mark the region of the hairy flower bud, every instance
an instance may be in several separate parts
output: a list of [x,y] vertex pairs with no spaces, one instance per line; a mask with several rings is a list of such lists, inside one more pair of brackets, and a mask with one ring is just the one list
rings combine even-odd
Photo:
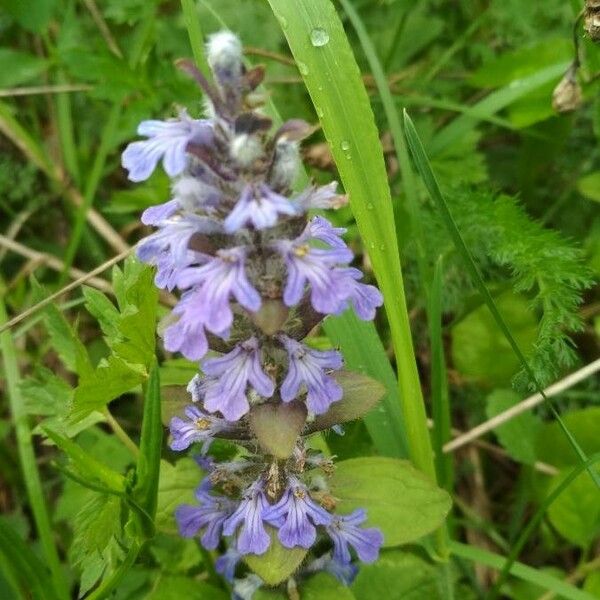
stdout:
[[552,101],[553,108],[560,113],[566,113],[575,111],[581,106],[583,99],[581,87],[577,79],[575,70],[572,66],[566,73],[553,92]]
[[596,42],[600,42],[600,0],[586,0],[584,12],[584,28],[592,41]]

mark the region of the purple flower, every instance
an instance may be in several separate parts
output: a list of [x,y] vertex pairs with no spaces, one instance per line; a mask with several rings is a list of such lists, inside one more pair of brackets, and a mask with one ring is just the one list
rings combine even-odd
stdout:
[[318,187],[312,186],[308,187],[296,197],[293,201],[300,212],[305,212],[311,209],[337,209],[347,204],[348,200],[347,196],[337,194],[337,182],[333,181],[326,185]]
[[245,308],[250,311],[255,312],[261,307],[261,296],[248,280],[245,270],[245,262],[247,251],[246,247],[235,247],[217,251],[217,255],[200,267],[192,267],[182,270],[178,278],[177,284],[180,289],[184,289],[194,286],[194,290],[197,313],[194,317],[203,321],[211,332],[219,334],[228,329],[232,324],[233,316],[229,303],[231,295]]
[[279,501],[274,505],[268,507],[264,514],[265,519],[279,528],[278,537],[284,547],[291,548],[298,546],[308,548],[313,545],[316,539],[316,525],[328,525],[331,521],[331,515],[311,499],[307,488],[295,478],[290,478],[288,487]]
[[187,449],[193,442],[202,442],[201,453],[205,454],[213,440],[215,434],[228,428],[227,423],[222,419],[207,414],[202,411],[195,405],[189,405],[185,409],[186,420],[177,417],[173,417],[170,422],[170,431],[172,438],[170,448],[176,451],[181,451]]
[[156,225],[170,217],[180,208],[179,203],[177,199],[172,199],[165,203],[149,207],[143,211],[141,218],[142,223],[146,225]]
[[347,300],[352,304],[358,316],[363,320],[369,321],[374,319],[376,312],[376,308],[383,304],[383,297],[379,290],[374,286],[361,283],[357,281],[362,278],[363,274],[359,269],[349,267],[338,269],[339,273],[344,276],[345,285],[348,290],[348,296]]
[[243,190],[235,206],[224,222],[224,228],[227,233],[232,233],[251,223],[256,230],[274,226],[277,222],[278,214],[295,215],[296,211],[293,204],[285,197],[274,192],[267,186],[263,184],[258,186],[247,185]]
[[[346,232],[346,228],[335,228],[328,220],[321,216],[315,216],[308,224],[303,235],[307,236],[307,238],[317,239],[326,243],[334,248],[347,249],[347,247],[344,241],[341,237]],[[348,260],[351,260],[352,257],[350,253]]]
[[340,369],[343,365],[343,360],[340,353],[336,351],[317,351],[284,335],[280,335],[279,339],[287,351],[289,360],[287,374],[281,386],[281,397],[284,402],[289,402],[296,398],[302,386],[306,387],[308,409],[315,414],[321,414],[327,411],[331,403],[338,401],[342,398],[343,390],[331,376],[327,373],[326,369]]
[[372,563],[378,558],[379,550],[383,542],[383,536],[380,530],[376,528],[370,528],[364,529],[359,527],[366,519],[366,511],[359,509],[346,516],[333,516],[331,523],[325,528],[331,537],[334,545],[333,557],[338,563],[348,564],[351,560],[349,545],[355,550],[360,560],[367,563]]
[[152,174],[158,162],[162,158],[164,170],[171,177],[178,175],[184,170],[187,164],[186,148],[189,143],[204,145],[210,145],[213,140],[213,128],[209,120],[193,120],[183,111],[179,119],[166,121],[150,120],[141,122],[136,133],[149,139],[130,143],[122,154],[122,166],[129,172],[128,176],[131,181],[137,182],[145,180]]
[[306,566],[305,571],[310,574],[325,571],[332,575],[345,586],[350,586],[353,582],[358,572],[358,567],[352,563],[341,563],[332,558],[331,554],[328,553],[316,559]]
[[213,412],[220,411],[228,421],[236,421],[249,411],[249,403],[246,393],[246,389],[249,383],[258,394],[266,398],[270,397],[274,391],[274,381],[266,375],[261,366],[261,350],[257,339],[253,337],[244,342],[240,343],[230,352],[222,357],[205,360],[202,367],[206,375],[215,379],[205,388],[204,405],[207,411]]
[[260,555],[267,551],[270,544],[270,538],[264,526],[264,512],[269,505],[262,488],[261,480],[255,482],[248,488],[235,512],[224,522],[223,533],[228,536],[233,535],[241,523],[241,528],[237,540],[237,549],[242,554],[255,554]]
[[224,523],[232,512],[233,504],[228,498],[213,495],[202,489],[198,489],[195,494],[201,506],[181,505],[176,509],[175,514],[180,534],[184,537],[193,537],[202,528],[206,528],[201,538],[202,545],[207,549],[214,549],[218,546]]
[[347,292],[340,284],[340,278],[333,269],[337,264],[347,262],[351,257],[350,251],[343,248],[322,249],[311,247],[300,238],[296,241],[280,240],[274,245],[284,258],[288,272],[283,298],[286,305],[291,306],[298,304],[303,295],[307,281],[311,286],[311,303],[318,312],[325,314],[337,313],[347,297]]
[[220,574],[231,584],[234,580],[236,567],[242,556],[233,545],[228,550],[215,561],[215,571]]

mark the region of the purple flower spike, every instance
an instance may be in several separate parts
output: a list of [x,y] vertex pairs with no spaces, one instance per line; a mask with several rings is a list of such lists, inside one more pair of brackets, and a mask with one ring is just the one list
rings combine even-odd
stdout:
[[187,449],[193,442],[202,442],[201,453],[205,454],[209,448],[213,440],[213,436],[217,433],[227,428],[227,423],[221,419],[207,414],[202,411],[195,405],[188,405],[185,410],[186,420],[176,417],[171,418],[170,429],[172,440],[170,446],[174,451],[181,451]]
[[202,545],[207,549],[212,550],[218,546],[224,523],[231,514],[234,504],[228,499],[221,496],[215,496],[199,488],[196,492],[196,496],[201,506],[180,505],[177,509],[175,515],[178,523],[180,535],[184,537],[193,537],[202,528],[207,528],[201,538]]
[[360,560],[367,563],[371,563],[377,560],[380,548],[383,543],[383,536],[380,530],[376,528],[370,528],[364,529],[359,527],[366,519],[366,511],[359,509],[346,516],[334,516],[330,524],[326,528],[334,544],[333,557],[337,562],[345,564],[350,563],[351,559],[349,545],[354,548]]
[[207,385],[204,398],[204,407],[211,412],[220,411],[228,421],[236,421],[249,411],[249,404],[246,393],[246,389],[249,383],[258,394],[266,398],[271,397],[274,392],[274,383],[263,370],[261,364],[261,351],[257,339],[253,337],[237,345],[235,349],[222,357],[205,360],[202,366],[205,373],[216,380]]
[[380,291],[374,286],[361,283],[357,280],[361,279],[363,275],[359,269],[350,267],[337,270],[345,276],[346,285],[349,290],[348,299],[352,304],[358,316],[363,320],[369,321],[374,319],[376,314],[376,308],[383,304],[383,297]]
[[237,542],[237,549],[242,555],[249,554],[261,555],[267,550],[270,544],[270,538],[263,524],[265,510],[269,505],[262,488],[262,484],[259,480],[249,487],[235,512],[224,522],[223,534],[231,537],[241,523],[241,527]]
[[224,228],[227,233],[232,233],[251,223],[256,230],[274,226],[277,222],[278,214],[295,215],[296,211],[295,207],[287,198],[272,191],[268,186],[261,184],[258,188],[249,185],[244,188],[239,199],[231,212],[224,221]]
[[327,411],[330,405],[342,398],[343,390],[331,376],[327,373],[325,369],[340,369],[343,365],[342,355],[336,351],[319,351],[311,349],[307,346],[282,334],[279,339],[287,350],[289,359],[288,371],[281,387],[281,397],[284,402],[289,402],[296,398],[302,386],[306,386],[307,394],[307,408],[315,414],[321,414]]
[[297,547],[310,548],[316,540],[316,525],[328,525],[331,521],[331,515],[311,499],[307,488],[295,478],[290,478],[289,486],[278,503],[268,508],[265,512],[265,519],[279,528],[278,536],[283,546],[290,548]]
[[229,304],[232,295],[243,307],[255,313],[261,307],[261,298],[259,294],[249,281],[246,275],[245,269],[246,247],[236,247],[218,251],[216,256],[200,267],[192,267],[182,270],[176,283],[181,290],[194,286],[194,313],[190,318],[196,321],[203,321],[209,331],[219,335],[230,327],[233,321],[233,314]]
[[136,133],[149,139],[130,143],[122,154],[122,166],[129,172],[128,176],[131,181],[138,182],[146,180],[153,172],[158,162],[162,158],[165,171],[171,177],[178,175],[183,172],[187,164],[186,148],[189,143],[204,145],[211,145],[213,140],[213,128],[209,121],[191,119],[184,111],[178,120],[161,121],[151,120],[141,122]]

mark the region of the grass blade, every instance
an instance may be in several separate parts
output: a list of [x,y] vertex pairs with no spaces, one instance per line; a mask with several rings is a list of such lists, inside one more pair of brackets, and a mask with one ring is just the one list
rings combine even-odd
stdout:
[[351,206],[361,234],[367,248],[380,288],[383,292],[396,356],[401,402],[411,457],[416,467],[435,479],[432,449],[426,424],[426,416],[415,359],[404,292],[390,193],[381,146],[368,97],[348,41],[336,11],[329,0],[269,0],[272,9],[279,21],[311,97],[338,168],[343,184],[351,199]]
[[[20,377],[15,346],[9,331],[3,331],[0,335],[0,347],[2,355],[10,409],[15,427],[17,445],[25,486],[31,509],[44,554],[45,562],[48,566],[56,594],[65,599],[69,597],[68,588],[60,562],[55,544],[48,514],[44,499],[44,494],[36,462],[28,416],[25,410],[25,405],[19,387]],[[7,317],[4,302],[0,298],[0,323],[6,323]]]
[[[596,596],[582,590],[539,569],[530,567],[516,561],[510,569],[510,574],[524,581],[534,584],[568,600],[597,600]],[[467,544],[451,541],[450,548],[453,555],[470,561],[497,569],[501,569],[505,562],[505,557]]]
[[195,0],[181,0],[182,9],[184,20],[188,34],[195,63],[199,70],[207,77],[210,72],[203,49],[204,49],[203,35],[198,15],[197,6]]
[[[493,317],[536,389],[543,397],[579,458],[581,462],[585,462],[587,457],[565,425],[554,406],[545,395],[542,387],[535,376],[528,362],[511,333],[503,317],[499,312],[470,252],[465,243],[439,187],[422,144],[412,121],[405,111],[405,128],[408,144],[414,158],[416,166],[431,197],[441,214],[457,250],[461,256],[473,281],[484,300]],[[590,475],[600,490],[600,478],[593,469],[587,469]]]

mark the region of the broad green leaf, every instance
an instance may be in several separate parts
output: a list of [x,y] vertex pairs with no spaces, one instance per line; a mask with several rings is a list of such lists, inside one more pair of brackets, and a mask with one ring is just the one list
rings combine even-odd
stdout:
[[[586,549],[600,533],[600,497],[597,488],[586,472],[576,478],[556,499],[548,510],[548,515],[552,524],[561,535],[572,543]],[[568,473],[564,473],[555,477],[552,486],[552,490],[561,483]]]
[[367,512],[368,518],[367,525],[379,527],[384,534],[384,547],[390,547],[415,541],[441,526],[451,507],[451,500],[448,494],[434,485],[427,477],[417,470],[407,461],[382,457],[366,457],[342,461],[336,465],[336,469],[330,480],[330,487],[332,495],[340,500],[336,510],[341,514],[347,514],[358,508],[364,508]]
[[163,460],[160,465],[160,473],[157,499],[156,526],[158,530],[171,534],[177,534],[177,529],[174,516],[175,509],[181,504],[195,504],[194,492],[203,477],[203,473],[195,461],[190,458],[181,458],[174,465]]
[[[556,423],[544,422],[538,430],[536,438],[536,452],[539,460],[547,462],[560,468],[574,465],[579,463],[577,456],[562,433],[560,426]],[[600,407],[590,407],[585,409],[571,411],[564,416],[563,420],[566,426],[572,433],[585,453],[590,455],[600,451],[600,437],[598,433],[600,429]]]
[[181,600],[184,598],[187,600],[227,600],[231,597],[227,592],[203,581],[191,577],[170,575],[160,575],[149,594],[145,596],[146,600]]
[[578,191],[585,197],[596,202],[600,202],[600,171],[595,171],[578,179],[576,185]]
[[326,414],[318,415],[308,426],[308,431],[312,432],[330,428],[334,425],[358,419],[374,408],[385,394],[385,387],[379,382],[365,375],[348,371],[340,371],[334,375],[337,382],[343,389],[343,396],[341,400],[332,404]]
[[[535,444],[538,431],[542,424],[540,420],[530,410],[511,419],[505,423],[495,428],[495,432],[502,445],[513,459],[533,466],[537,459]],[[486,400],[486,417],[491,418],[515,405],[521,401],[521,397],[512,390],[498,389],[491,393]]]
[[[507,386],[519,368],[520,362],[488,308],[483,304],[452,328],[452,358],[455,368],[467,379],[492,386]],[[537,325],[525,299],[508,293],[494,300],[497,306],[520,347],[526,350],[531,348],[537,337]]]
[[332,575],[325,573],[319,573],[308,580],[300,586],[300,592],[302,600],[353,600],[361,596],[355,596],[351,590],[336,580]]
[[299,547],[291,549],[284,548],[279,541],[277,535],[277,531],[273,528],[267,526],[267,530],[271,538],[271,543],[267,551],[260,556],[251,554],[246,555],[242,558],[252,570],[263,579],[266,584],[273,586],[279,584],[293,574],[300,565],[307,553],[306,549]]
[[30,81],[35,78],[47,69],[48,65],[48,61],[32,54],[4,47],[0,49],[0,88],[7,88],[15,86],[19,86]]
[[351,587],[355,597],[361,600],[420,600],[446,600],[441,594],[437,580],[438,574],[436,567],[422,558],[412,553],[399,550],[384,551],[374,564],[362,565],[356,579]]
[[[163,428],[161,420],[161,408],[160,385],[158,366],[156,363],[151,369],[149,378],[146,388],[138,460],[136,468],[136,480],[132,493],[133,497],[153,520],[156,515],[162,445]],[[145,521],[140,524],[144,527],[143,533],[147,537],[151,537],[155,534],[153,523],[150,531],[146,530],[148,525]]]

